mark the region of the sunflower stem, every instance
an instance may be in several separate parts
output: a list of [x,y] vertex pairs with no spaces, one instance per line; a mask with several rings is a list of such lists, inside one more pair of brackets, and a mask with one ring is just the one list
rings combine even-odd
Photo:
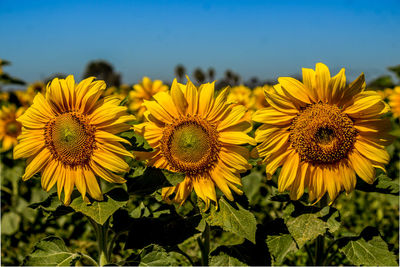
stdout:
[[110,255],[108,249],[108,232],[109,220],[108,220],[102,225],[99,224],[89,217],[88,218],[89,220],[93,226],[96,236],[98,244],[99,259],[98,264],[99,266],[103,266],[109,263],[110,261]]
[[204,231],[202,235],[203,239],[201,248],[202,256],[202,265],[204,266],[208,266],[208,262],[210,249],[210,226],[207,222]]
[[[319,235],[316,240],[315,255],[315,265],[317,266],[321,266],[324,262],[325,257],[326,257],[324,249],[325,240],[324,235]],[[319,206],[321,209],[327,205],[327,199],[325,195],[320,201],[319,204]]]

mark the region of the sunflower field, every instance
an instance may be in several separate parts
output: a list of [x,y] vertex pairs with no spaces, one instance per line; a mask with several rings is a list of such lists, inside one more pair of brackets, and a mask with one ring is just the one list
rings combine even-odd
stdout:
[[1,250],[1,265],[46,266],[134,266],[161,266],[328,265],[399,265],[400,66],[389,68],[393,75],[382,77],[367,83],[363,73],[354,80],[346,79],[345,68],[334,74],[324,63],[316,63],[315,68],[302,68],[300,77],[281,77],[274,81],[253,80],[241,83],[240,76],[228,70],[222,80],[214,81],[214,69],[205,73],[198,69],[188,76],[183,66],[177,66],[175,73],[177,78],[171,81],[153,80],[145,76],[135,85],[123,84],[104,62],[92,62],[82,78],[60,74],[29,85],[7,72],[8,61],[0,60]]

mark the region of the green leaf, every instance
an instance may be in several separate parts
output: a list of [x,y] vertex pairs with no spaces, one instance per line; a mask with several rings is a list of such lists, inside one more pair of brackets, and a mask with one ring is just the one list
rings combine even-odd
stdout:
[[159,246],[155,245],[153,247],[153,251],[150,252],[142,256],[139,266],[176,266],[189,265],[189,263],[181,258],[184,257],[178,254],[179,253],[172,252],[168,252],[163,248]]
[[390,134],[396,137],[400,138],[400,128],[398,128],[396,129],[391,131]]
[[305,206],[298,202],[293,202],[288,205],[284,212],[286,214],[284,217],[285,223],[290,233],[296,242],[299,248],[303,248],[304,244],[315,239],[317,236],[325,234],[327,230],[332,233],[338,230],[340,226],[340,222],[337,220],[341,219],[337,210],[329,206],[327,206],[322,209],[317,208],[312,206]]
[[387,176],[383,174],[381,174],[376,178],[375,182],[371,185],[365,182],[361,179],[360,178],[357,182],[356,189],[361,191],[368,192],[377,192],[385,194],[399,195],[400,190],[399,183],[398,181],[394,181],[390,178]]
[[24,199],[20,197],[19,197],[17,201],[17,205],[16,210],[22,217],[26,219],[30,222],[32,223],[35,221],[36,215],[36,211],[30,208],[29,207],[28,202]]
[[21,179],[24,172],[24,166],[18,165],[16,165],[11,168],[4,168],[4,171],[2,175],[4,178],[11,182],[17,182]]
[[150,214],[150,210],[141,202],[139,206],[134,209],[133,210],[130,214],[131,217],[133,218],[148,217]]
[[259,172],[253,172],[248,175],[242,178],[243,188],[243,190],[248,199],[251,204],[255,203],[257,196],[260,196],[259,191],[260,193],[261,182],[263,178],[263,174]]
[[[220,226],[223,230],[231,232],[241,237],[245,238],[254,243],[256,234],[257,224],[256,220],[253,214],[249,211],[243,208],[239,203],[235,202],[229,202],[225,197],[221,197],[218,201],[218,211],[213,204],[206,213],[202,207],[201,211],[203,218],[212,226]],[[203,203],[202,201],[198,203]]]
[[63,205],[61,201],[58,198],[57,193],[52,193],[44,200],[40,202],[30,204],[29,207],[33,209],[42,209],[45,211],[50,212],[55,211],[58,207]]
[[381,237],[379,231],[375,228],[371,227],[367,227],[361,232],[360,236],[354,237],[350,237],[342,238],[339,243],[339,250],[346,255],[347,259],[354,265],[367,265],[390,266],[398,266],[400,262],[397,262],[396,257],[388,248],[387,244],[385,242]]
[[65,215],[74,211],[71,207],[68,207],[63,204],[58,198],[57,193],[52,193],[44,200],[40,202],[29,204],[31,205],[27,206],[33,209],[39,209],[49,214],[48,220],[49,219],[53,219]]
[[260,240],[261,242],[254,244],[247,240],[240,244],[234,245],[224,246],[220,246],[213,250],[210,254],[210,266],[213,265],[221,266],[228,265],[235,265],[264,266],[269,266],[271,265],[269,252],[268,248],[261,238]]
[[21,218],[17,213],[10,211],[12,212],[9,212],[3,213],[3,215],[1,219],[1,233],[7,235],[11,235],[17,232],[19,228],[20,220],[21,222]]
[[36,244],[31,254],[28,255],[24,260],[22,265],[27,266],[73,266],[81,257],[81,253],[73,253],[69,251],[65,245],[64,241],[60,238],[55,236],[50,236],[43,239]]
[[132,177],[132,176],[128,177],[127,181],[128,191],[129,194],[141,194],[146,195],[154,193],[157,190],[167,186],[171,186],[170,181],[169,183],[164,174],[160,169],[149,167],[140,175]]
[[165,170],[162,170],[162,172],[169,183],[173,186],[174,186],[181,182],[185,179],[185,174],[180,173],[176,173]]
[[218,255],[212,256],[210,256],[209,263],[210,266],[249,266],[236,258],[225,253],[221,251],[220,251]]
[[87,204],[82,198],[81,196],[78,196],[71,202],[70,207],[74,209],[75,211],[80,212],[89,217],[102,226],[112,214],[127,203],[129,197],[125,190],[121,188],[116,188],[104,194],[104,200],[99,202],[100,201],[95,201],[91,204]]
[[275,265],[281,265],[283,261],[288,253],[297,251],[297,247],[295,242],[291,236],[290,234],[281,234],[279,235],[275,235],[267,236],[266,242],[272,257],[274,266]]
[[134,131],[128,131],[120,134],[120,136],[128,139],[132,145],[132,149],[129,150],[140,151],[151,151],[152,149],[152,148],[147,142],[143,136],[138,134]]

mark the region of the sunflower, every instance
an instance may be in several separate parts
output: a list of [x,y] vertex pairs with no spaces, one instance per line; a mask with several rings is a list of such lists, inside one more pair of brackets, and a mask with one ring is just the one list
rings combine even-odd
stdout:
[[251,108],[253,104],[252,93],[251,89],[246,86],[242,85],[238,85],[240,86],[235,86],[231,88],[230,92],[227,99],[228,102],[231,102],[237,105],[242,105],[249,109]]
[[45,92],[46,87],[44,83],[40,81],[37,81],[29,85],[27,89],[27,93],[33,96],[34,97],[37,93],[41,92],[40,93],[44,94]]
[[25,109],[21,107],[17,109],[14,104],[10,106],[2,106],[0,113],[0,140],[2,141],[2,145],[0,151],[3,152],[8,150],[17,144],[17,137],[21,132],[21,123],[15,119],[22,115]]
[[8,101],[10,97],[10,93],[8,92],[1,92],[0,90],[0,103],[1,101],[5,102],[9,102]]
[[256,154],[264,158],[268,179],[274,174],[278,167],[282,166],[278,179],[278,188],[281,192],[288,189],[292,199],[298,199],[303,195],[304,189],[308,188],[309,200],[318,202],[327,191],[332,203],[343,188],[348,193],[354,189],[356,182],[356,174],[368,183],[373,183],[375,175],[375,167],[384,170],[384,164],[388,164],[389,156],[384,146],[390,143],[390,121],[380,117],[388,111],[388,107],[376,91],[365,91],[365,82],[363,73],[352,84],[346,85],[345,69],[341,70],[336,76],[332,77],[326,65],[318,63],[315,71],[311,69],[303,69],[303,83],[293,78],[283,77],[278,79],[279,83],[270,90],[266,90],[266,99],[271,106],[256,112],[253,116],[253,120],[264,124],[256,130],[256,141],[261,143],[256,148]]
[[14,92],[18,100],[21,105],[27,108],[33,103],[33,100],[36,94],[40,92],[40,93],[44,94],[46,89],[46,87],[44,83],[40,81],[38,81],[29,85],[25,91],[16,91]]
[[14,149],[14,158],[28,158],[28,165],[22,178],[24,181],[30,178],[37,172],[42,172],[41,185],[48,192],[57,182],[57,190],[59,198],[64,190],[64,202],[67,206],[71,200],[70,196],[75,184],[84,199],[87,192],[95,200],[102,200],[103,198],[96,176],[100,177],[109,182],[122,183],[126,181],[116,173],[128,172],[129,166],[123,159],[124,155],[134,157],[119,142],[130,143],[124,139],[115,135],[130,128],[126,122],[133,120],[133,116],[127,114],[126,107],[119,106],[119,100],[115,98],[100,98],[106,86],[103,81],[94,81],[93,77],[84,80],[76,85],[72,74],[65,79],[54,78],[47,86],[45,97],[40,92],[35,96],[32,106],[21,116],[17,120],[22,123],[22,134],[18,137],[19,143]]
[[391,108],[392,114],[393,112],[393,117],[397,118],[400,117],[400,86],[396,86],[393,90],[393,91],[390,97],[389,95],[389,104]]
[[34,95],[30,94],[25,90],[24,91],[20,90],[22,91],[15,91],[14,93],[17,98],[20,105],[25,107],[27,108],[31,105],[33,101]]
[[135,152],[138,159],[148,159],[148,165],[185,174],[185,179],[175,186],[163,188],[162,197],[167,203],[175,202],[182,205],[191,192],[193,188],[198,196],[205,202],[207,210],[211,201],[217,202],[216,196],[215,185],[222,191],[229,200],[233,200],[232,190],[241,195],[242,191],[236,186],[241,186],[240,174],[251,168],[247,160],[249,156],[249,151],[240,145],[250,144],[255,145],[255,140],[246,134],[251,130],[252,126],[250,121],[244,118],[246,107],[239,105],[234,106],[227,103],[228,89],[225,89],[214,99],[214,83],[203,84],[197,89],[189,80],[186,85],[177,83],[176,78],[171,87],[171,92],[161,92],[153,96],[156,101],[144,101],[147,110],[144,114],[148,121],[134,127],[135,131],[143,135],[154,150],[150,152]]
[[389,88],[387,88],[383,90],[377,90],[377,93],[381,96],[383,100],[387,100],[393,92],[393,89]]
[[149,77],[144,77],[141,83],[133,85],[133,90],[129,92],[129,110],[133,112],[137,116],[139,120],[143,120],[143,114],[147,108],[143,104],[144,100],[151,100],[156,93],[161,92],[168,90],[168,86],[164,84],[161,80],[156,80],[152,81]]
[[267,89],[272,87],[270,85],[266,85],[263,87],[259,86],[253,89],[252,96],[253,94],[253,109],[256,110],[264,108],[269,106],[268,102],[266,100],[264,92]]

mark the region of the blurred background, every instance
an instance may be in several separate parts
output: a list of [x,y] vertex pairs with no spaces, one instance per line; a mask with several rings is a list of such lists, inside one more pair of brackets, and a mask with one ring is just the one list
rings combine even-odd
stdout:
[[[205,76],[220,80],[230,78],[238,83],[262,81],[273,81],[280,76],[299,76],[302,67],[314,68],[316,62],[325,62],[334,74],[344,66],[349,80],[353,80],[363,71],[370,82],[381,76],[391,75],[387,68],[400,63],[400,1],[201,1],[41,1],[0,0],[0,58],[12,62],[6,71],[29,83],[46,79],[56,74],[74,74],[77,80],[84,77],[87,72],[94,73],[87,65],[92,61],[104,60],[119,77],[115,82],[131,84],[136,83],[144,76],[169,82],[182,72],[199,81]],[[107,69],[106,65],[97,68]]]

